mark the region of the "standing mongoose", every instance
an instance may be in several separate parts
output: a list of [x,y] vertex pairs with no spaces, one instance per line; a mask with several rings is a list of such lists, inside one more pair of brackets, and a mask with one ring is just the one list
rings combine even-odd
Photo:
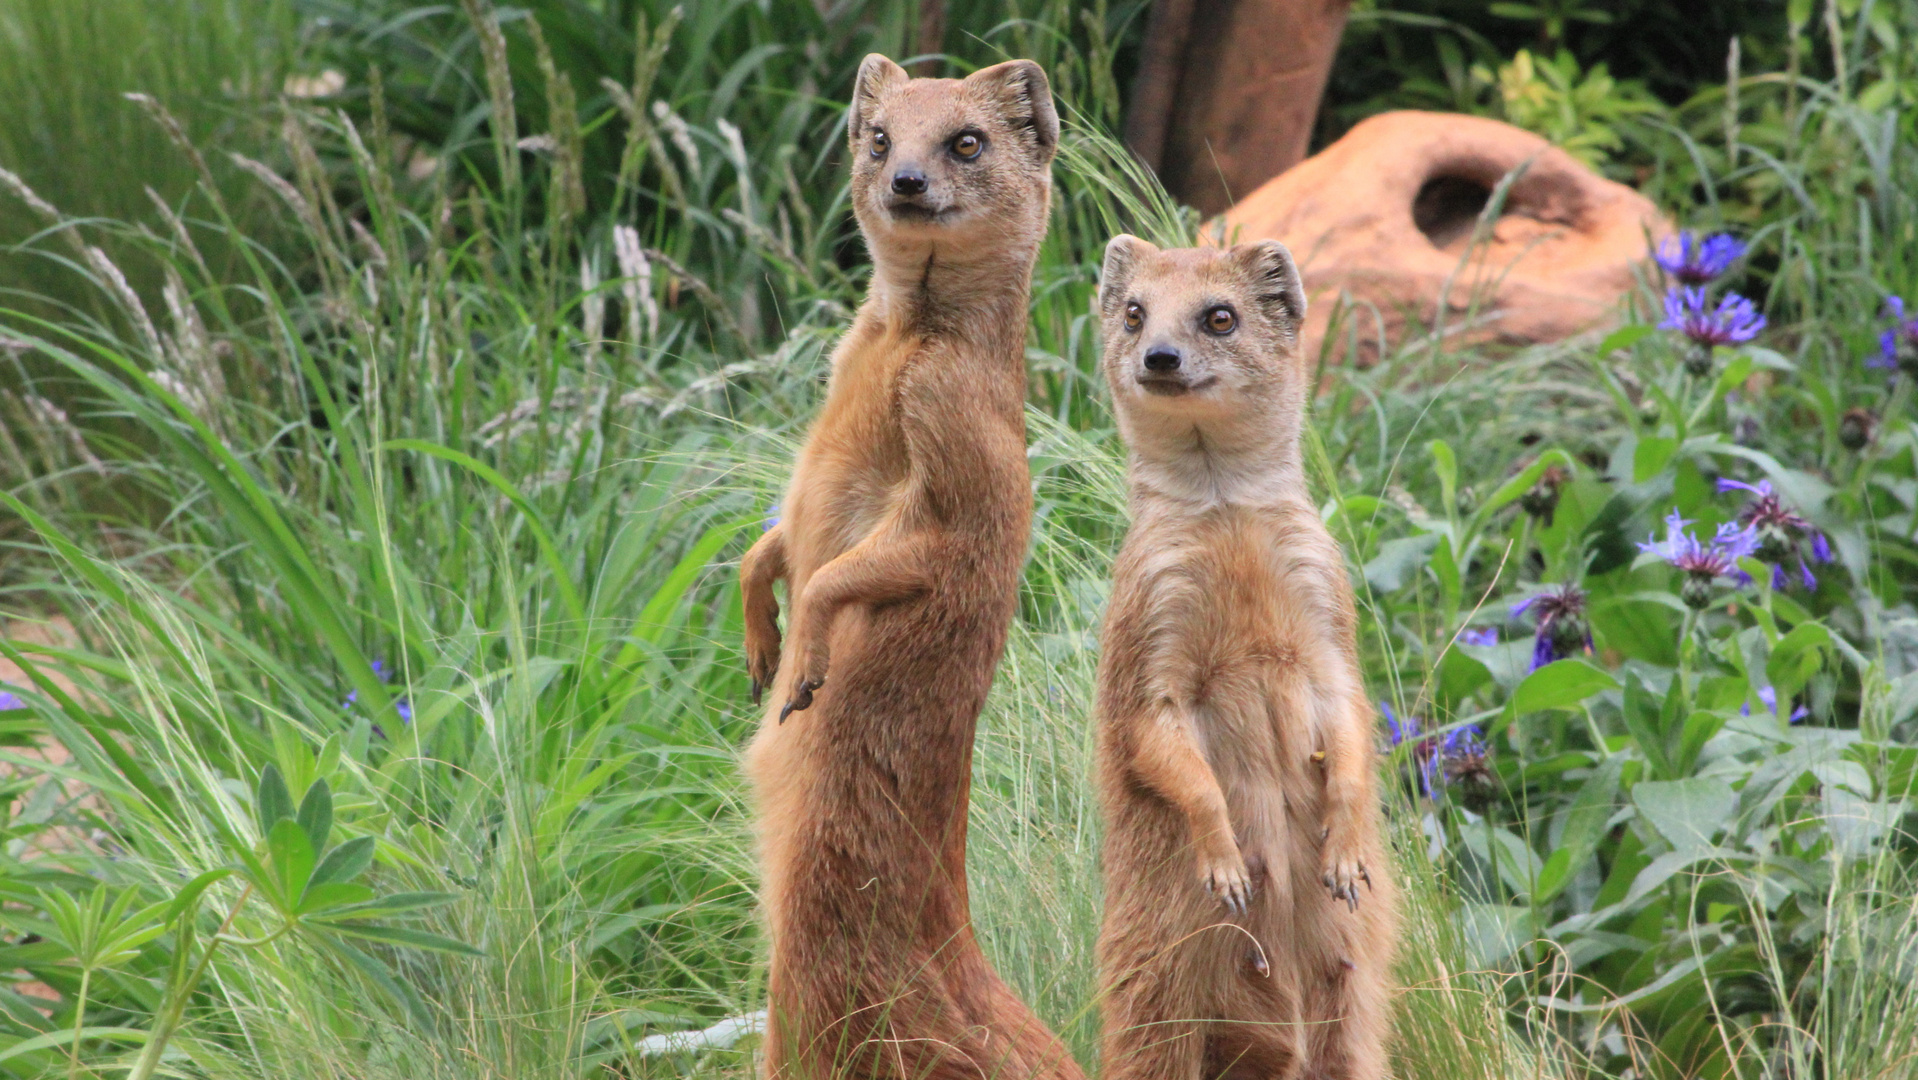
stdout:
[[1344,560],[1307,493],[1299,445],[1313,373],[1297,347],[1306,301],[1286,247],[1272,240],[1222,249],[1165,250],[1124,235],[1107,246],[1100,296],[1105,370],[1121,432],[1129,446],[1132,523],[1116,562],[1097,684],[1097,778],[1105,821],[1105,911],[1099,946],[1104,1015],[1103,1080],[1291,1079],[1374,1080],[1384,1074],[1395,897],[1379,832],[1372,716],[1357,665],[1354,603]]
[[[834,354],[827,399],[800,452],[779,520],[741,563],[747,658],[755,690],[773,693],[745,763],[756,793],[763,880],[761,898],[770,933],[768,1075],[786,1080],[852,1077],[898,1080],[1075,1080],[1082,1075],[1061,1043],[999,979],[976,944],[970,922],[964,857],[974,730],[1008,634],[1029,535],[1031,495],[1024,431],[1025,347],[1031,273],[1048,220],[1050,172],[1060,129],[1044,71],[1031,61],[1007,61],[962,79],[912,79],[893,61],[873,54],[860,65],[850,111],[851,201],[874,265],[869,294]],[[787,582],[790,620],[782,651],[773,583]]]

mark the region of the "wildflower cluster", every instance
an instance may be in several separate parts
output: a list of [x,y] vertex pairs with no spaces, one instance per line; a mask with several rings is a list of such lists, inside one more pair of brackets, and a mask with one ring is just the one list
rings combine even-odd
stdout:
[[1587,594],[1575,585],[1566,584],[1546,589],[1522,601],[1510,610],[1514,619],[1532,611],[1536,621],[1534,648],[1530,668],[1534,670],[1581,652],[1590,653],[1593,647],[1591,632],[1585,613]]
[[1880,354],[1867,362],[1869,366],[1893,369],[1910,378],[1918,378],[1918,316],[1907,317],[1905,302],[1899,295],[1888,296],[1885,307],[1887,316],[1892,324],[1882,332],[1880,339]]
[[[403,695],[394,702],[394,709],[403,723],[409,724],[413,718],[413,710],[409,698]],[[382,659],[374,659],[371,664],[372,670],[382,683],[391,682],[391,675]],[[358,690],[349,691],[341,706],[342,711],[351,709],[357,702]],[[375,723],[373,730],[383,736],[385,732]]]
[[1773,566],[1773,588],[1781,591],[1791,582],[1785,566],[1795,562],[1798,579],[1806,589],[1815,589],[1818,581],[1810,568],[1810,562],[1828,563],[1833,560],[1828,538],[1801,515],[1785,506],[1768,480],[1753,484],[1722,477],[1718,482],[1719,492],[1743,490],[1756,496],[1739,511],[1737,522],[1752,532],[1755,539],[1753,555]]
[[1656,261],[1674,281],[1664,297],[1665,317],[1659,328],[1679,331],[1692,345],[1683,358],[1686,372],[1697,379],[1709,376],[1713,368],[1715,348],[1751,341],[1768,322],[1749,299],[1729,291],[1713,306],[1708,295],[1709,285],[1724,274],[1745,251],[1745,244],[1723,233],[1703,238],[1688,230],[1663,241],[1653,254]]
[[1481,729],[1476,725],[1467,725],[1432,735],[1424,735],[1419,718],[1409,715],[1401,719],[1387,702],[1380,701],[1380,708],[1386,720],[1391,747],[1409,745],[1414,768],[1422,794],[1436,799],[1438,790],[1451,784],[1460,786],[1473,797],[1489,792],[1496,784],[1496,774],[1490,763],[1489,751]]
[[1710,605],[1714,592],[1714,583],[1722,577],[1741,585],[1749,583],[1751,577],[1738,566],[1738,559],[1754,554],[1759,543],[1754,528],[1731,522],[1721,525],[1709,540],[1699,540],[1686,530],[1693,522],[1683,519],[1675,509],[1665,520],[1666,537],[1662,542],[1650,538],[1638,545],[1640,551],[1658,556],[1687,574],[1680,591],[1681,599],[1694,610],[1701,610]]

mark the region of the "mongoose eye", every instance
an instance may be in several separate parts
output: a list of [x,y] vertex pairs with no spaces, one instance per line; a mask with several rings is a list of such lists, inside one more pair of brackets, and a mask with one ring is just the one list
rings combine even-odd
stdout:
[[876,158],[885,156],[889,148],[889,137],[881,130],[875,130],[872,137],[871,155]]
[[1124,325],[1128,331],[1137,331],[1142,327],[1145,313],[1142,305],[1135,301],[1127,303],[1124,312]]
[[1206,329],[1213,334],[1222,335],[1229,333],[1236,328],[1237,320],[1236,314],[1231,308],[1224,306],[1218,306],[1209,310],[1204,317],[1204,324]]
[[983,140],[975,134],[968,133],[957,136],[952,145],[953,152],[963,159],[972,159],[977,157],[983,148]]

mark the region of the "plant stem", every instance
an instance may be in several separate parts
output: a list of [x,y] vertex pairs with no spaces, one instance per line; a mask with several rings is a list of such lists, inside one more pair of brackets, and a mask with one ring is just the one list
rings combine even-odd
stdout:
[[213,937],[209,939],[198,962],[189,975],[174,988],[140,1058],[126,1080],[150,1080],[162,1057],[166,1045],[182,1020],[186,1006],[222,940],[222,935],[230,927],[252,892],[253,886],[249,883],[236,900]]
[[84,1015],[90,988],[91,967],[84,967],[82,971],[82,977],[75,1007],[74,1034],[69,1049],[68,1080],[75,1080],[78,1074],[78,1050],[84,1025]]

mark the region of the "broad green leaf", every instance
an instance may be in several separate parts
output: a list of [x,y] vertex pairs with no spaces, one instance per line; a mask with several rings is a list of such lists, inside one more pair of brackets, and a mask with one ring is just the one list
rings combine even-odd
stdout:
[[1600,342],[1597,351],[1598,357],[1605,357],[1615,351],[1632,347],[1655,332],[1655,326],[1642,323],[1635,323],[1613,331]]
[[303,893],[314,870],[314,853],[306,834],[291,816],[279,819],[269,832],[267,842],[267,865],[281,896],[293,901]]
[[1441,600],[1444,610],[1449,614],[1457,611],[1460,606],[1462,594],[1462,579],[1453,550],[1451,537],[1442,535],[1439,542],[1434,548],[1428,564],[1440,586]]
[[333,805],[330,787],[325,779],[321,777],[308,788],[297,814],[298,823],[307,836],[312,848],[316,853],[325,849],[332,825]]
[[1442,440],[1433,440],[1427,444],[1433,460],[1434,471],[1440,482],[1445,513],[1449,520],[1456,505],[1457,479],[1457,465],[1456,456],[1449,444]]
[[1600,692],[1617,688],[1619,684],[1611,675],[1580,660],[1564,658],[1531,672],[1519,686],[1513,698],[1518,715],[1525,715],[1550,709],[1571,708]]
[[1663,471],[1679,448],[1679,440],[1670,436],[1644,436],[1639,439],[1633,455],[1633,471],[1634,483],[1643,483]]
[[1754,858],[1750,854],[1725,848],[1708,846],[1681,851],[1668,852],[1655,858],[1639,872],[1623,902],[1627,907],[1659,887],[1676,874],[1697,863],[1703,862],[1718,866],[1748,863]]
[[1532,910],[1524,907],[1478,903],[1467,903],[1459,912],[1460,928],[1476,962],[1487,967],[1498,965],[1537,936]]
[[1514,894],[1525,896],[1533,893],[1544,863],[1521,837],[1507,829],[1499,827],[1486,820],[1480,820],[1461,829],[1459,833],[1472,853],[1488,866],[1495,866],[1499,877]]
[[1554,448],[1543,452],[1531,465],[1498,487],[1474,513],[1472,525],[1467,536],[1479,530],[1491,515],[1529,490],[1550,466],[1556,465],[1569,472],[1577,472],[1577,463],[1563,450]]
[[1640,814],[1680,853],[1710,848],[1714,836],[1731,824],[1738,798],[1727,783],[1715,777],[1689,777],[1684,779],[1665,781],[1642,781],[1633,787],[1632,798]]
[[393,945],[417,948],[433,951],[473,956],[484,956],[480,950],[452,938],[408,927],[398,927],[379,924],[328,921],[324,925],[334,932]]
[[1902,800],[1881,801],[1864,798],[1838,787],[1826,787],[1822,793],[1820,814],[1835,850],[1851,858],[1869,858],[1878,845],[1904,817],[1908,805]]
[[371,865],[377,841],[373,836],[363,836],[346,841],[328,853],[313,874],[312,881],[315,886],[337,882],[350,881],[366,871]]
[[1691,713],[1686,720],[1675,750],[1672,764],[1674,775],[1684,776],[1690,773],[1704,746],[1725,724],[1728,718],[1723,713],[1700,710]]
[[164,921],[170,924],[195,905],[208,887],[232,874],[234,870],[230,867],[221,867],[198,875],[181,888],[170,902]]
[[65,1028],[12,1043],[0,1050],[0,1062],[23,1055],[69,1044],[77,1037],[81,1039],[103,1039],[139,1045],[147,1042],[148,1032],[139,1029],[115,1027],[82,1027],[77,1031],[72,1028]]
[[372,899],[376,895],[373,889],[365,885],[352,882],[330,882],[310,885],[298,906],[298,913],[304,915],[330,913],[329,909],[336,909],[349,905],[357,905]]
[[1797,626],[1774,645],[1766,665],[1766,675],[1779,697],[1781,713],[1788,714],[1787,703],[1823,665],[1825,654],[1832,640],[1829,630],[1819,623],[1804,623]]
[[1563,886],[1591,858],[1604,834],[1614,808],[1624,758],[1615,756],[1605,760],[1584,783],[1568,808],[1559,846],[1547,860],[1539,881],[1537,902],[1544,903],[1554,898]]
[[1442,537],[1435,533],[1423,533],[1418,535],[1387,540],[1380,545],[1378,555],[1364,566],[1363,573],[1367,583],[1374,589],[1386,593],[1396,592],[1417,569],[1424,564]]
[[256,795],[256,812],[262,835],[270,834],[275,826],[281,819],[294,817],[294,809],[290,793],[276,765],[269,763],[261,770]]
[[403,892],[377,897],[339,909],[326,912],[325,919],[364,918],[374,918],[409,913],[444,905],[459,899],[459,894],[442,892]]

